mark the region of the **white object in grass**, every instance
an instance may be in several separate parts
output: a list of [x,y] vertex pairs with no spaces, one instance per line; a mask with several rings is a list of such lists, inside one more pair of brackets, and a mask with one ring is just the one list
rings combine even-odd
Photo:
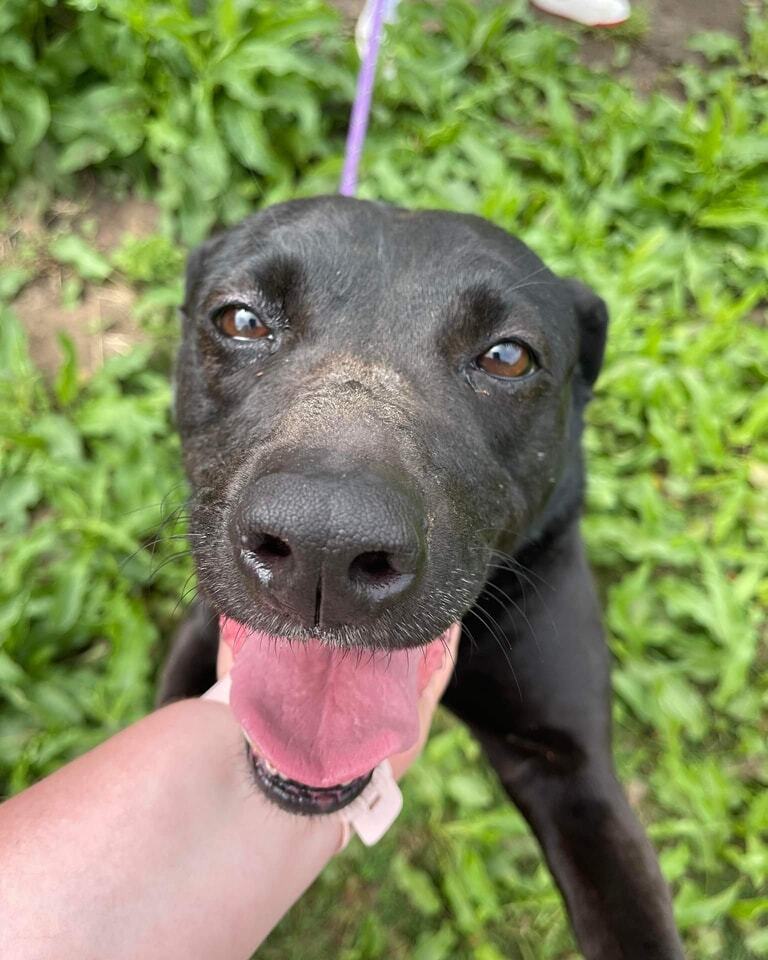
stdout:
[[[361,60],[365,57],[371,32],[375,0],[367,0],[357,22],[355,33],[356,46]],[[397,16],[396,10],[399,0],[385,0],[383,23],[393,23]]]
[[545,12],[569,19],[588,26],[614,26],[627,20],[631,13],[629,0],[531,0],[535,6]]

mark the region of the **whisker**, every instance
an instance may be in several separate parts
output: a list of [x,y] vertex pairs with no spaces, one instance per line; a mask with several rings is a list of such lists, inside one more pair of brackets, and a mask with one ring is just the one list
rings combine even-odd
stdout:
[[187,549],[187,550],[177,552],[164,559],[155,569],[150,571],[150,575],[151,581],[155,579],[160,571],[170,563],[183,557],[192,557],[191,551]]
[[491,581],[488,581],[483,589],[492,589],[496,594],[495,600],[505,609],[505,601],[509,602],[517,613],[522,617],[537,648],[541,653],[541,643],[536,631],[527,614],[523,606],[519,604],[505,591]]
[[491,633],[506,661],[517,687],[521,702],[523,698],[522,690],[511,658],[503,643],[503,632],[500,637],[496,630],[498,625],[490,613],[478,603],[472,609],[470,613],[478,617],[481,621]]
[[173,618],[184,601],[189,594],[189,593],[197,591],[197,585],[196,581],[188,591],[187,588],[187,583],[196,576],[194,571],[190,573],[185,581],[182,591],[173,609],[171,616]]
[[[126,565],[143,551],[156,544],[168,541],[181,539],[186,541],[192,537],[204,539],[203,535],[177,534],[179,535],[171,535],[154,539],[148,543],[142,543],[130,554],[121,561],[118,568],[121,573]],[[154,549],[151,553],[151,559],[154,559]]]

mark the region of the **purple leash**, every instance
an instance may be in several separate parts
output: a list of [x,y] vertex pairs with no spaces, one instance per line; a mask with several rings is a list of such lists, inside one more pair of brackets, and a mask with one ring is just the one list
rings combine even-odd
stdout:
[[354,196],[357,188],[359,166],[368,124],[378,56],[380,47],[386,0],[375,0],[372,9],[371,32],[358,76],[346,143],[344,164],[338,193],[344,196]]

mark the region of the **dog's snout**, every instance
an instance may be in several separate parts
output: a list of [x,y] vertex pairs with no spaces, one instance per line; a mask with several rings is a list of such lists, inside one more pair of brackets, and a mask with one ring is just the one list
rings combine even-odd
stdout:
[[417,494],[367,472],[312,476],[285,472],[269,474],[247,485],[232,516],[230,530],[238,564],[257,593],[270,601],[276,612],[296,618],[303,626],[320,627],[359,623],[376,616],[408,594],[419,578],[426,558],[423,512]]

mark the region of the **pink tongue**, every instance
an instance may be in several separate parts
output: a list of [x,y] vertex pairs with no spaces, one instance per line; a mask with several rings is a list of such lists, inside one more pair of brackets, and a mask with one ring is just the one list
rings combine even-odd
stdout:
[[441,637],[422,649],[378,653],[331,650],[318,641],[289,641],[260,632],[251,632],[235,621],[221,618],[221,637],[235,652],[230,700],[234,715],[260,755],[286,777],[314,787],[333,786],[366,774],[385,758],[410,748],[416,741],[419,733],[418,698],[432,673],[442,664],[444,650]]

